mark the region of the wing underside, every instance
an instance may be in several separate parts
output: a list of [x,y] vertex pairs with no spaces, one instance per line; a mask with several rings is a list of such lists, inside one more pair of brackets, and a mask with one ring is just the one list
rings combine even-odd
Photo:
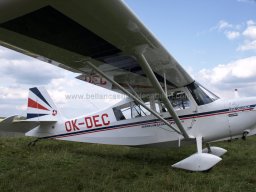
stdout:
[[121,85],[127,88],[131,88],[139,94],[151,94],[156,92],[146,75],[142,69],[140,62],[137,58],[137,50],[142,46],[147,47],[144,54],[157,79],[163,87],[166,83],[168,89],[185,86],[194,81],[179,64],[163,47],[145,27],[134,15],[121,0],[110,0],[106,1],[100,0],[89,1],[77,0],[72,1],[72,5],[69,0],[43,0],[39,1],[29,0],[3,0],[0,5],[0,44],[9,48],[39,59],[68,70],[79,73],[77,78],[117,92],[117,88],[103,78],[99,76],[81,60],[88,60]]

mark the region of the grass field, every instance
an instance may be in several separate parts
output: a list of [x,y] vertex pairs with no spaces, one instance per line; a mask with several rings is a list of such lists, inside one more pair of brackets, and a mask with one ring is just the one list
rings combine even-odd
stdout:
[[25,191],[29,192],[46,191],[65,191],[148,191],[187,191],[205,191],[209,192],[213,191],[232,192],[237,191],[256,192],[256,137],[248,139],[246,142],[239,140],[231,142],[224,142],[216,144],[227,149],[228,153],[224,155],[222,163],[220,163],[209,172],[199,173],[194,173],[176,169],[172,169],[170,165],[181,160],[194,152],[194,147],[183,148],[174,150],[168,149],[138,149],[134,148],[88,144],[57,141],[43,141],[32,148],[27,147],[28,142],[33,140],[30,138],[0,138],[0,191]]

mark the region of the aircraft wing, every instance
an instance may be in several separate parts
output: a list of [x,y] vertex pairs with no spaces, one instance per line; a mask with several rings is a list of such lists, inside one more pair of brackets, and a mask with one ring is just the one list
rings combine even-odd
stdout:
[[97,75],[83,60],[88,60],[121,85],[126,88],[131,88],[139,94],[151,94],[156,92],[142,68],[140,62],[137,58],[138,50],[142,47],[147,47],[144,55],[155,75],[162,87],[166,84],[167,89],[185,86],[193,82],[193,80],[180,65],[151,33],[126,6],[122,0],[75,0],[71,1],[67,0],[1,0],[0,5],[0,43],[1,45],[68,70],[79,73],[78,79],[115,91],[119,90],[105,79]]

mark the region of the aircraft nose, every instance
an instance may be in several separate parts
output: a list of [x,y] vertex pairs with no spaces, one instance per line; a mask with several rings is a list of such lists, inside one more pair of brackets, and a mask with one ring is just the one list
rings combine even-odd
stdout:
[[228,121],[229,123],[231,136],[237,136],[241,137],[247,134],[248,134],[248,130],[249,130],[254,126],[256,126],[256,97],[252,97],[250,98],[242,98],[234,100],[230,103],[230,109],[231,113],[228,116]]

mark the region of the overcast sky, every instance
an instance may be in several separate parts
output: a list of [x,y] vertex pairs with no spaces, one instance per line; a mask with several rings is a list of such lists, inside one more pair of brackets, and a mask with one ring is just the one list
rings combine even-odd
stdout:
[[[142,21],[155,35],[169,51],[194,78],[215,92],[222,97],[227,98],[234,97],[233,89],[238,88],[241,96],[256,96],[256,4],[254,0],[170,0],[124,0],[128,5]],[[16,114],[24,115],[27,103],[28,88],[35,86],[45,86],[61,110],[63,114],[69,117],[83,114],[106,107],[117,102],[117,100],[109,99],[105,101],[101,99],[66,99],[69,94],[83,94],[81,95],[93,94],[99,97],[100,94],[107,94],[110,98],[114,93],[104,91],[106,90],[88,84],[75,79],[75,74],[4,48],[0,46],[0,116],[6,116]]]

